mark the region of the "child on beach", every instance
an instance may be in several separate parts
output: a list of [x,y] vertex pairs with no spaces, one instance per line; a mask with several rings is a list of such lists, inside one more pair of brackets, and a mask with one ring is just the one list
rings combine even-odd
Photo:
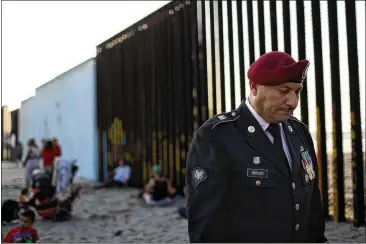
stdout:
[[38,231],[31,225],[34,223],[35,219],[35,213],[31,210],[26,210],[20,214],[18,226],[11,229],[9,231],[4,239],[3,243],[35,243],[39,240]]

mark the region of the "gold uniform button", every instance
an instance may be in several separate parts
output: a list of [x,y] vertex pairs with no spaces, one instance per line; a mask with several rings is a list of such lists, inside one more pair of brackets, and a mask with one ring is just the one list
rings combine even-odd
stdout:
[[292,183],[292,187],[295,191],[296,186],[294,182]]
[[298,212],[299,208],[299,204],[296,204],[295,207],[295,208]]
[[256,183],[257,186],[261,185],[261,181],[257,180]]
[[300,228],[299,224],[296,224],[295,227],[296,232],[298,229],[299,231],[299,226]]

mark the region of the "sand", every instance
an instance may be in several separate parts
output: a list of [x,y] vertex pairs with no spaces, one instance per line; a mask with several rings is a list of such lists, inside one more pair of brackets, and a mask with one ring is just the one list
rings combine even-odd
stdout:
[[[155,207],[151,208],[147,207],[134,197],[137,193],[137,189],[106,189],[96,190],[92,189],[92,183],[79,180],[76,183],[83,186],[80,199],[76,202],[72,221],[61,223],[55,223],[51,221],[39,220],[34,225],[39,231],[41,243],[67,243],[86,242],[91,243],[104,242],[108,243],[135,242],[176,243],[189,243],[187,231],[187,220],[178,216],[176,212],[177,207],[184,205],[184,200],[174,203],[174,205],[165,207]],[[365,227],[355,228],[349,223],[344,223],[338,224],[331,222],[327,222],[326,235],[330,242],[365,243]],[[19,169],[14,164],[6,163],[2,163],[2,201],[9,198],[13,198],[17,197],[23,184],[23,169]],[[8,225],[1,228],[4,235],[11,226]]]

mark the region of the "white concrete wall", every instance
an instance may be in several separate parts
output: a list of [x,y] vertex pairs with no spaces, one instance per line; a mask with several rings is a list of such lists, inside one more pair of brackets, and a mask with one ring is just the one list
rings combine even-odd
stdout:
[[95,59],[90,59],[36,89],[36,96],[22,102],[19,116],[20,122],[20,140],[26,147],[27,139],[34,137],[40,147],[42,138],[48,138],[57,137],[62,148],[63,157],[74,158],[78,160],[79,169],[78,176],[91,180],[97,180],[98,176],[98,161],[97,138],[96,113],[96,78]]

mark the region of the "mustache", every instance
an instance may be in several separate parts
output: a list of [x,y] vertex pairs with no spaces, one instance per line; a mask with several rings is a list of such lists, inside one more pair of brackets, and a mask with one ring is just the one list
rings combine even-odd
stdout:
[[286,108],[284,108],[280,109],[280,110],[291,113],[292,114],[293,114],[294,108],[290,107]]

